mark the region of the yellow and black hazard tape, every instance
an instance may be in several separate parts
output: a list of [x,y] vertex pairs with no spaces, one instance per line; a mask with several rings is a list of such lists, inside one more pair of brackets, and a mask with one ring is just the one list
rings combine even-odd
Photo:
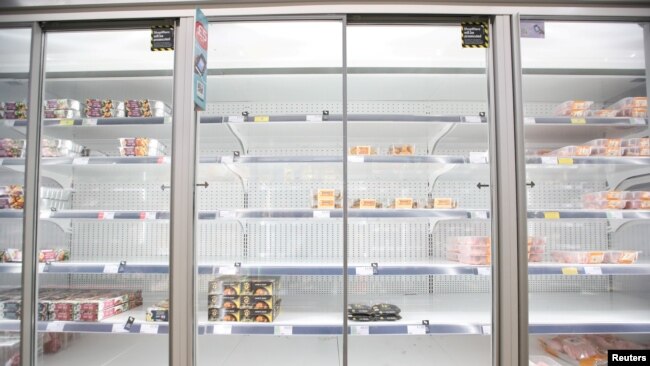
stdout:
[[[463,39],[462,46],[464,48],[489,48],[489,27],[487,22],[462,22],[461,25],[461,39]],[[483,39],[481,44],[465,44],[464,39],[464,27],[467,26],[472,26],[470,25],[477,26],[481,26],[483,29]]]
[[[151,34],[151,51],[172,51],[175,49],[172,47],[154,47],[153,31]],[[154,25],[156,26],[151,26],[151,29],[169,29],[173,30],[175,26],[171,25]]]

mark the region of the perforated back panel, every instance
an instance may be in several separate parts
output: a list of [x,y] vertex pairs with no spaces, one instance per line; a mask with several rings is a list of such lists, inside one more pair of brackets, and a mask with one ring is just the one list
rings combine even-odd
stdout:
[[138,210],[142,211],[155,210],[160,210],[164,211],[169,210],[169,204],[170,189],[162,190],[162,184],[169,184],[169,182],[144,183],[140,182],[109,183],[86,183],[82,181],[75,181],[75,192],[73,196],[73,209],[132,210]]
[[602,180],[578,181],[561,181],[535,180],[535,187],[526,189],[528,193],[527,197],[528,207],[532,209],[577,209],[582,208],[582,195],[586,193],[607,190],[606,181]]
[[[616,231],[611,233],[611,249],[616,250],[635,250],[640,251],[639,260],[647,263],[650,257],[650,253],[648,249],[648,238],[650,238],[650,226],[645,220],[639,221],[630,221],[620,226]],[[636,294],[642,292],[647,293],[650,289],[650,283],[647,276],[616,276],[612,278],[613,290],[629,292]]]
[[479,189],[476,185],[480,182],[485,184],[489,184],[489,182],[478,178],[474,181],[462,181],[439,179],[433,187],[432,192],[432,197],[453,197],[457,202],[459,208],[480,209],[490,209],[490,194],[491,192],[489,188],[483,188]]

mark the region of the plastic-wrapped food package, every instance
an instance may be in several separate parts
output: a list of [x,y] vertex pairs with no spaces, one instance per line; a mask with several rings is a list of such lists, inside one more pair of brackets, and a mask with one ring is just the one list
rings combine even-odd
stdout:
[[383,207],[382,203],[375,199],[365,198],[354,199],[351,205],[351,208],[364,209],[374,209],[381,208]]
[[593,105],[593,101],[572,100],[561,103],[554,110],[554,115],[559,116],[584,117],[588,109]]
[[162,117],[171,115],[171,110],[164,102],[160,101],[144,99],[138,99],[136,100],[126,100],[124,103],[124,107],[126,111],[126,117]]
[[557,156],[561,157],[566,156],[566,157],[575,156],[591,156],[593,151],[594,147],[586,145],[582,146],[567,146],[553,151],[547,154],[549,156]]
[[166,152],[166,146],[159,142],[158,140],[140,137],[135,137],[131,138],[120,138],[120,156],[164,156]]
[[375,155],[377,154],[377,150],[374,146],[366,145],[361,145],[357,146],[354,146],[349,149],[349,154],[352,155]]
[[85,113],[86,117],[93,118],[102,118],[121,117],[125,117],[125,112],[122,108],[122,110],[106,108],[86,108]]
[[79,101],[71,99],[51,99],[43,101],[44,109],[47,110],[74,110],[79,111],[81,110]]
[[650,156],[650,147],[629,147],[625,148],[624,154],[627,156]]
[[585,144],[585,145],[601,147],[615,147],[617,148],[622,146],[622,139],[618,138],[616,139],[598,139],[592,140],[586,143]]
[[459,253],[458,256],[458,260],[460,263],[472,265],[486,265],[491,263],[491,255],[470,255]]
[[26,102],[22,101],[8,101],[4,102],[0,102],[0,110],[9,111],[23,111],[27,110],[27,106]]
[[416,152],[415,151],[414,145],[410,144],[394,144],[389,147],[388,151],[388,155],[412,155]]
[[601,251],[568,251],[556,250],[551,252],[551,256],[556,262],[563,263],[590,264],[599,264],[604,262],[605,252]]
[[622,146],[625,147],[634,147],[645,148],[650,147],[650,138],[645,137],[647,138],[636,138],[626,139],[622,141]]
[[123,101],[120,101],[108,99],[88,98],[85,105],[87,109],[93,109],[116,110],[122,110],[123,112],[125,106]]
[[161,109],[152,109],[150,110],[142,108],[126,108],[126,116],[129,117],[164,117],[169,115],[168,111]]
[[590,117],[598,117],[609,118],[616,117],[618,116],[620,112],[619,110],[611,109],[603,109],[599,110],[588,110],[585,112],[585,116]]
[[428,199],[426,204],[423,208],[432,209],[452,209],[457,208],[458,204],[459,203],[455,200],[451,198],[431,198],[433,199]]
[[84,147],[73,142],[68,140],[50,139],[42,139],[41,150],[41,155],[44,157],[56,157],[69,156],[69,157],[82,155],[84,152]]
[[602,200],[598,201],[593,201],[583,202],[583,207],[586,209],[610,209],[621,210],[627,207],[629,201],[625,200]]
[[25,140],[18,140],[6,138],[4,139],[0,139],[0,158],[17,158],[22,157],[25,150]]
[[10,185],[8,186],[0,186],[0,209],[22,209],[24,206],[24,193],[22,185]]
[[628,108],[620,110],[619,115],[621,117],[642,118],[648,117],[647,116],[647,108]]
[[388,206],[388,208],[395,209],[415,209],[423,206],[417,201],[417,200],[411,197],[398,197],[393,200],[392,200]]
[[341,202],[342,196],[340,190],[327,188],[325,189],[317,189],[312,192],[312,207],[319,209],[332,209],[341,208]]
[[650,209],[650,201],[638,200],[632,200],[627,202],[626,209],[635,209],[646,210]]
[[77,110],[69,109],[53,109],[51,110],[45,110],[44,113],[44,118],[56,119],[69,118],[79,118],[81,113]]
[[650,191],[633,191],[632,194],[632,199],[635,200],[650,201]]
[[26,110],[20,110],[22,111],[16,110],[9,110],[5,111],[0,111],[0,119],[9,119],[13,120],[18,119],[27,119],[28,114]]
[[639,251],[615,250],[610,251],[606,251],[604,254],[603,263],[616,264],[632,264],[636,262],[640,253]]
[[622,99],[615,103],[610,106],[609,109],[618,109],[618,110],[630,108],[647,108],[647,97],[628,97]]
[[607,358],[606,353],[602,351],[585,337],[579,336],[557,336],[552,338],[541,338],[540,341],[544,349],[550,354],[574,365],[587,366],[605,366]]

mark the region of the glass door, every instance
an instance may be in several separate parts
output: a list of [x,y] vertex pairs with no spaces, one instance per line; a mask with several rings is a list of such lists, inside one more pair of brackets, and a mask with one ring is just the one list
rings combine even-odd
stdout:
[[38,281],[38,349],[43,351],[37,362],[42,365],[167,365],[168,348],[169,190],[171,159],[171,124],[173,51],[155,51],[151,49],[152,30],[148,26],[139,29],[99,30],[54,30],[45,32],[45,70],[43,105],[32,108],[33,113],[42,113],[41,129],[40,210],[38,245],[41,263]]
[[647,24],[612,22],[587,22],[527,20],[521,22],[521,44],[523,77],[524,125],[528,190],[528,231],[530,236],[529,289],[530,351],[532,361],[547,357],[546,364],[579,365],[606,365],[607,350],[643,349],[650,340],[650,316],[648,243],[650,211],[650,156],[648,140],[647,91],[649,29]]
[[421,22],[410,24],[363,24],[363,18],[358,23],[351,23],[347,32],[348,86],[348,182],[348,256],[350,271],[347,314],[350,328],[349,365],[428,365],[433,363],[448,365],[491,365],[491,321],[490,166],[487,161],[489,115],[488,108],[487,48],[462,48],[461,22],[447,23]]
[[226,21],[209,23],[207,110],[200,114],[199,137],[197,252],[198,365],[305,365],[339,365],[343,352],[343,238],[342,193],[343,184],[342,73],[342,22],[338,20],[278,20],[265,21]]
[[0,43],[5,51],[0,60],[0,364],[12,365],[20,363],[20,343],[21,285],[23,238],[24,174],[26,145],[26,119],[29,108],[27,104],[30,57],[31,28],[5,28],[0,30]]

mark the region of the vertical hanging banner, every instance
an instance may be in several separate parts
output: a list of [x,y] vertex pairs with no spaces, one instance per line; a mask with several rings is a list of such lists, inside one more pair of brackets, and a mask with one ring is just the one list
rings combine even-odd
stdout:
[[487,48],[489,44],[488,24],[485,22],[461,22],[462,34],[462,48]]
[[207,59],[208,37],[208,20],[200,9],[197,8],[195,18],[194,51],[194,61],[193,65],[194,73],[194,90],[193,88],[195,111],[204,111],[206,107],[207,77]]

